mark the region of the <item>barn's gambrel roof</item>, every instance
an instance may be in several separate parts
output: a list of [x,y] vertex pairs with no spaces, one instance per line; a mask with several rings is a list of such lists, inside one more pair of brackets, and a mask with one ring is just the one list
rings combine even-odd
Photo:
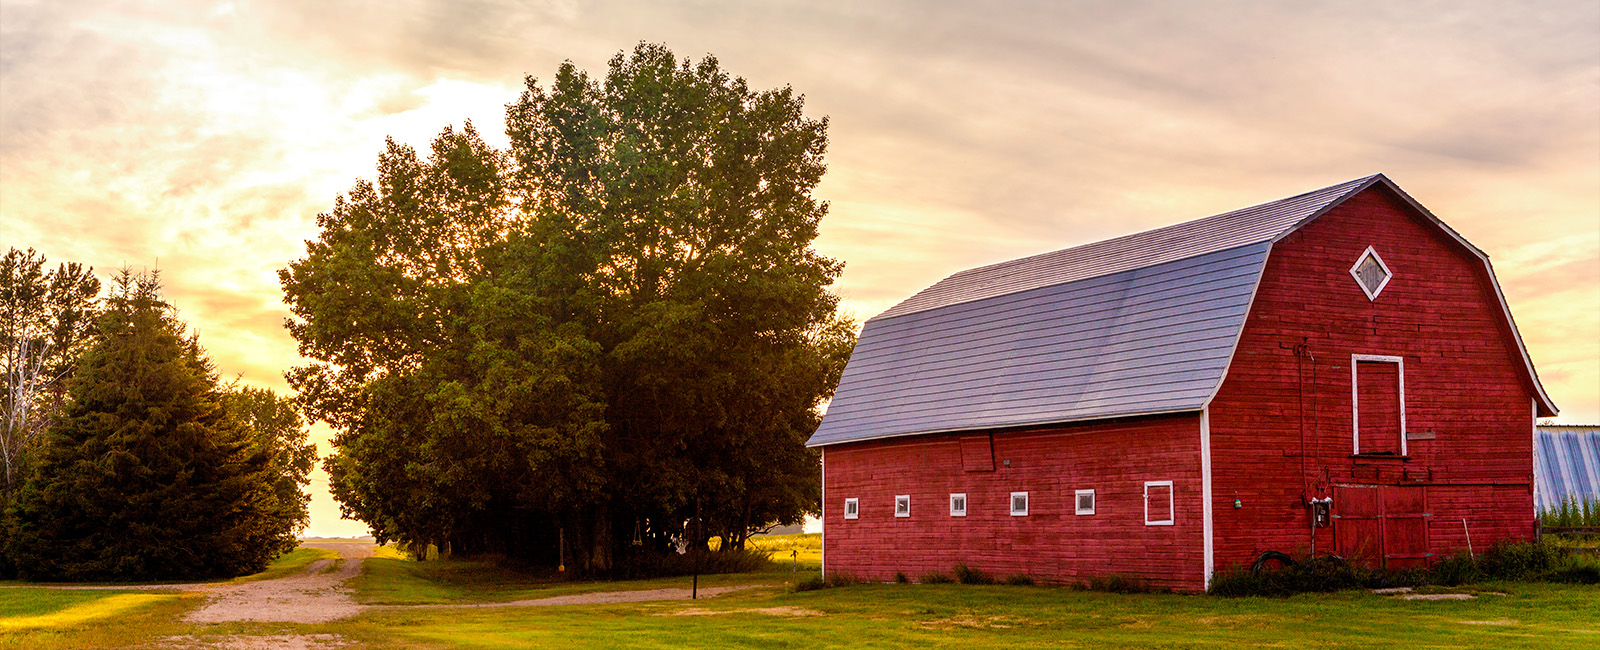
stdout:
[[[1494,284],[1487,257],[1379,174],[1273,202],[1140,233],[960,272],[905,300],[866,322],[824,420],[807,445],[816,446],[902,436],[1202,410],[1221,385],[1273,242],[1358,193],[1380,183],[1480,259]],[[1555,410],[1537,381],[1502,295],[1499,301],[1544,412]]]

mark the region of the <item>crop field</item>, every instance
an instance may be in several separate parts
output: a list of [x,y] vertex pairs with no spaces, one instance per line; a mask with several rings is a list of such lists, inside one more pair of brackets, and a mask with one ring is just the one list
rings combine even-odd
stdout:
[[[313,649],[343,647],[404,648],[679,648],[683,647],[1188,648],[1588,648],[1600,646],[1600,589],[1590,586],[1531,583],[1487,583],[1468,588],[1432,591],[1472,595],[1471,599],[1409,600],[1360,590],[1280,599],[1101,593],[1048,587],[873,584],[799,592],[790,591],[796,580],[816,574],[814,535],[751,540],[753,546],[772,551],[774,564],[766,570],[743,574],[699,577],[701,590],[735,589],[697,600],[609,602],[607,596],[690,587],[690,577],[614,582],[577,582],[481,560],[412,561],[380,548],[344,586],[363,608],[351,618],[322,623],[188,623],[183,617],[207,602],[201,592],[164,593],[138,590],[59,590],[8,582],[0,591],[0,648],[224,648],[244,637],[262,637]],[[277,576],[303,569],[329,552],[305,548],[270,567]]]

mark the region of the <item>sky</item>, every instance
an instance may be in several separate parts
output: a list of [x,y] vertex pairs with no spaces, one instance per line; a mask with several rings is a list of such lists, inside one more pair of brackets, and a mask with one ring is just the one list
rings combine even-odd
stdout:
[[[806,97],[806,114],[829,119],[828,173],[813,194],[831,205],[815,247],[848,265],[835,287],[846,310],[863,320],[956,271],[1228,211],[1382,172],[1489,255],[1540,376],[1567,423],[1600,423],[1600,2],[1373,1],[781,2],[230,1],[226,2],[0,1],[0,246],[32,247],[56,261],[90,263],[103,277],[122,265],[161,269],[168,293],[225,376],[286,393],[282,372],[304,362],[281,324],[288,315],[276,275],[318,235],[314,218],[360,178],[372,178],[386,136],[422,149],[442,128],[470,120],[492,144],[504,145],[503,112],[529,75],[546,82],[564,60],[597,74],[614,54],[647,40],[694,59],[710,54],[757,89],[789,85]],[[311,535],[355,536],[366,526],[339,518],[320,469],[314,478]],[[312,432],[326,455],[328,429]]]

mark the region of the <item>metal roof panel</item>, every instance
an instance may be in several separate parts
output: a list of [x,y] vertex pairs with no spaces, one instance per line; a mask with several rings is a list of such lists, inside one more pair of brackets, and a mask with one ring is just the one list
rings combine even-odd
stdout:
[[824,420],[809,444],[820,445],[933,431],[1012,426],[1051,419],[1078,419],[1115,412],[1196,409],[1201,406],[1224,371],[1271,242],[1265,241],[1061,284],[1047,285],[873,319],[867,323]]

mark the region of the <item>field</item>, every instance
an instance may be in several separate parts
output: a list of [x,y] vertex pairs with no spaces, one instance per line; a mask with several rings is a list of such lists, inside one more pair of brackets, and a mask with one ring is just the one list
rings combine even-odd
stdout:
[[[264,636],[309,647],[460,648],[606,648],[754,647],[771,648],[856,647],[1016,648],[1049,647],[1232,648],[1242,646],[1289,648],[1586,648],[1600,646],[1600,588],[1536,583],[1486,584],[1454,592],[1475,594],[1471,600],[1407,600],[1360,591],[1270,599],[1140,594],[1122,595],[1042,587],[876,584],[791,593],[788,585],[817,571],[815,535],[757,540],[758,547],[773,551],[774,567],[757,573],[700,577],[700,588],[748,587],[702,600],[544,606],[459,606],[551,597],[689,586],[689,577],[627,582],[571,582],[549,573],[521,571],[481,559],[413,562],[381,549],[347,585],[366,609],[351,619],[319,624],[261,623],[189,624],[180,619],[205,601],[196,593],[164,594],[132,590],[62,591],[23,586],[0,590],[0,648],[157,647],[219,647],[242,636]],[[282,576],[321,556],[308,552],[284,557],[271,570]]]

